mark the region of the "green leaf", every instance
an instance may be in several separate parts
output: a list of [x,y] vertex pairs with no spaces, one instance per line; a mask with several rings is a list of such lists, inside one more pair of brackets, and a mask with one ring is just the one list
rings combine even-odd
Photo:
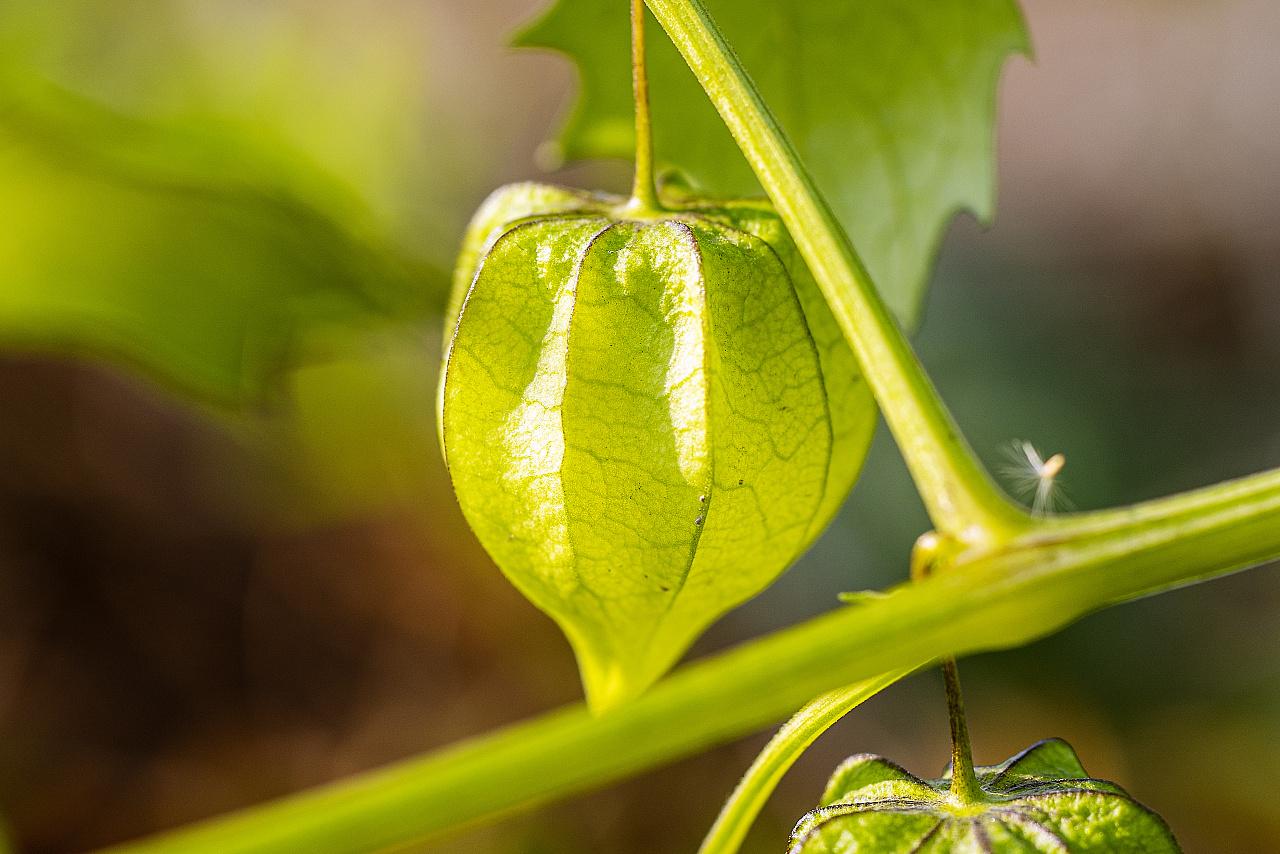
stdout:
[[874,406],[839,331],[774,213],[763,203],[696,206],[642,220],[624,217],[624,199],[526,184],[502,189],[481,208],[462,253],[453,304],[460,306],[441,386],[442,437],[454,485],[466,517],[497,564],[530,599],[559,622],[577,652],[589,698],[598,710],[635,695],[664,673],[713,619],[761,590],[789,565],[829,522],[856,477],[874,425]]
[[182,391],[219,404],[242,405],[270,396],[281,373],[311,348],[332,347],[335,333],[351,325],[426,314],[421,274],[366,230],[357,204],[320,174],[293,163],[289,155],[206,125],[167,124],[128,117],[63,90],[27,79],[6,78],[0,105],[0,208],[10,213],[0,237],[0,345],[30,350],[88,355],[124,363]]
[[[782,3],[775,0],[708,0],[707,4],[853,238],[887,302],[906,325],[915,324],[932,260],[944,226],[956,211],[969,208],[985,221],[993,210],[993,127],[996,83],[1005,58],[1028,47],[1015,0],[861,0],[809,0]],[[564,157],[632,157],[633,139],[626,5],[610,0],[558,0],[545,15],[517,37],[518,45],[553,49],[571,56],[580,71],[581,97],[559,140]],[[655,27],[649,58],[657,154],[718,194],[741,195],[758,191],[752,173],[679,55]]]
[[960,803],[949,793],[950,775],[929,782],[916,777],[883,757],[868,755],[851,756],[832,776],[820,806],[801,819],[792,835],[789,854],[842,854],[855,851],[882,854],[893,852],[1045,852],[1161,854],[1180,850],[1165,822],[1114,784],[1088,777],[1072,748],[1059,738],[1041,742],[999,765],[975,768],[982,797],[979,803]]

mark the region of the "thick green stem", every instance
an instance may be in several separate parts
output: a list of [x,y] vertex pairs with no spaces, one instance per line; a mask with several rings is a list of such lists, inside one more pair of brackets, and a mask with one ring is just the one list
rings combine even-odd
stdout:
[[997,489],[965,442],[913,352],[898,323],[880,297],[858,255],[766,105],[699,0],[646,0],[716,107],[790,231],[853,348],[936,526],[941,532],[979,546],[998,544],[1032,522]]
[[1119,537],[1136,540],[1170,530],[1182,531],[1188,537],[1205,526],[1226,532],[1231,530],[1232,520],[1238,520],[1243,524],[1272,512],[1280,498],[1280,468],[1131,506],[1043,519],[1029,540],[1036,542],[1088,541]]
[[1024,644],[1105,606],[1280,557],[1280,475],[1277,471],[1120,511],[1082,516],[1067,540],[1050,533],[897,588],[880,598],[835,612],[677,671],[640,699],[597,718],[578,705],[421,758],[124,847],[120,852],[216,852],[222,854],[305,852],[365,852],[428,837],[593,787],[738,737],[781,718],[814,696],[922,662]]
[[656,188],[645,38],[645,9],[644,0],[631,0],[631,37],[633,92],[635,107],[635,166],[632,196],[629,207],[639,213],[650,214],[663,210]]
[[815,740],[854,708],[912,671],[908,669],[896,671],[828,693],[810,702],[783,725],[753,762],[727,801],[699,849],[699,854],[736,854],[759,813],[784,775]]

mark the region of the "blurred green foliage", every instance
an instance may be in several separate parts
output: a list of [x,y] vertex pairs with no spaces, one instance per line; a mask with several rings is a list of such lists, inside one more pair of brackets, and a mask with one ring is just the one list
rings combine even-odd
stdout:
[[[329,145],[344,126],[361,128],[332,101],[327,110],[296,109],[322,81],[262,73],[240,117],[224,107],[202,105],[209,90],[234,90],[242,70],[221,60],[204,69],[197,64],[175,62],[129,81],[87,76],[89,93],[74,90],[65,63],[57,81],[46,78],[42,65],[99,23],[102,36],[126,18],[90,3],[18,8],[29,13],[22,26],[2,30],[18,45],[0,66],[0,208],[8,212],[0,240],[0,340],[11,347],[92,354],[122,360],[199,398],[227,404],[260,403],[279,391],[282,374],[291,367],[342,352],[368,326],[421,321],[438,306],[443,280],[434,267],[395,242],[390,225],[376,216],[352,182],[332,174],[284,134],[292,119],[304,115],[309,132]],[[181,42],[181,27],[164,28],[151,20],[159,46],[147,45],[157,61]],[[367,92],[379,90],[359,75],[347,101],[368,113]],[[261,56],[265,68],[290,66],[287,41]],[[154,17],[176,14],[182,4],[164,4]],[[295,106],[292,113],[272,110],[275,104]],[[230,80],[209,80],[215,70]]]
[[217,137],[198,127],[168,127],[125,117],[80,97],[49,87],[34,87],[23,93],[9,80],[0,114],[0,202],[13,216],[0,235],[0,266],[7,284],[0,294],[0,339],[9,345],[89,353],[122,358],[187,390],[220,402],[260,401],[286,368],[298,363],[307,347],[325,346],[324,332],[376,320],[422,316],[431,303],[423,297],[430,274],[413,267],[390,246],[355,232],[360,205],[329,185],[324,176],[293,167],[283,152],[261,154],[234,137]]

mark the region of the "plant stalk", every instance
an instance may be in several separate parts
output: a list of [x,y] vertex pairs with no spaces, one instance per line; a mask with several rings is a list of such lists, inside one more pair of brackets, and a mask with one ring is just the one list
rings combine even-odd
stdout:
[[944,534],[980,548],[993,547],[1035,524],[1031,518],[1011,503],[993,483],[961,435],[898,324],[880,296],[857,253],[788,140],[700,0],[646,0],[649,6],[711,99],[799,247],[852,348],[910,470],[935,526]]
[[983,796],[975,774],[964,706],[955,658],[946,658],[941,667],[945,683],[952,748],[952,774],[950,793],[955,801],[966,806],[981,802]]
[[[971,747],[957,665],[954,657],[946,657],[941,663],[946,695],[952,750],[952,776],[950,790],[952,798],[957,804],[966,806],[979,802],[983,797],[974,772]],[[918,539],[912,552],[910,566],[910,577],[913,582],[920,582],[928,578],[948,560],[945,550],[946,543],[930,531]]]
[[635,166],[632,195],[628,208],[638,213],[649,214],[663,210],[656,187],[650,102],[649,93],[645,31],[645,9],[644,0],[631,0],[631,51],[633,92],[635,108]]
[[288,854],[305,851],[357,854],[427,838],[591,788],[740,737],[785,716],[814,696],[922,662],[1021,645],[1056,630],[1094,610],[1280,557],[1280,470],[1111,513],[1083,516],[1075,540],[1049,536],[957,565],[862,604],[847,607],[678,670],[640,698],[609,714],[594,716],[579,704],[412,760],[115,849],[118,854]]

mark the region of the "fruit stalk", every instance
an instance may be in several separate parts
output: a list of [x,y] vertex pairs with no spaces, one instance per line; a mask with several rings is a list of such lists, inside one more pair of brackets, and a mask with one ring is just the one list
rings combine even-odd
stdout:
[[952,746],[952,774],[950,792],[955,801],[962,805],[971,805],[983,800],[974,770],[970,742],[955,658],[947,658],[942,665],[947,700]]
[[[958,805],[968,806],[980,802],[984,799],[975,775],[962,694],[955,657],[947,656],[941,663],[946,692],[952,749],[952,774],[949,793]],[[945,550],[948,544],[934,533],[926,533],[917,540],[911,556],[910,576],[912,583],[918,584],[928,579],[946,559]]]
[[632,76],[635,107],[635,168],[632,195],[629,208],[640,213],[653,213],[663,209],[657,194],[654,172],[654,161],[645,42],[645,0],[631,0],[631,30]]

